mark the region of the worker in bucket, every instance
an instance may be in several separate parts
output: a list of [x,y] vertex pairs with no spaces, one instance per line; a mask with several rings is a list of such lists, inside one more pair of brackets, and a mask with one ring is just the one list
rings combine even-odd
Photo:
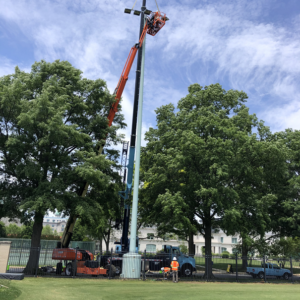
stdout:
[[173,257],[173,262],[172,260],[171,265],[173,276],[173,282],[178,282],[178,271],[179,263],[177,262],[177,258],[175,257]]

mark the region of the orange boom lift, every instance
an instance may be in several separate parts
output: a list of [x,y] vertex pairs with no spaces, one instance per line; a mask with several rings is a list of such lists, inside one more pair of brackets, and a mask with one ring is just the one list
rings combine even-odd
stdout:
[[[71,262],[75,261],[75,257],[78,262],[77,273],[96,275],[105,275],[107,270],[105,269],[100,269],[98,262],[93,261],[93,254],[85,250],[77,249],[77,258],[76,255],[76,249],[68,248],[76,221],[77,216],[71,214],[68,220],[60,242],[58,248],[54,249],[52,255],[52,259],[57,260],[63,260],[67,262],[66,275],[70,275],[73,274]],[[147,18],[141,35],[138,43],[133,46],[130,51],[124,67],[117,85],[114,91],[115,101],[111,107],[108,116],[108,126],[111,126],[118,108],[119,103],[122,95],[134,60],[138,49],[142,46],[146,33],[154,37],[164,25],[168,19],[165,13],[158,11],[156,12],[152,12]],[[88,189],[89,184],[86,182],[83,189],[81,189],[80,194],[83,198],[85,196]],[[57,263],[57,268],[59,274],[62,270],[61,263]],[[98,153],[101,154],[104,146],[104,142],[103,145],[99,147]]]
[[116,88],[114,92],[116,101],[112,106],[109,113],[108,118],[110,127],[112,123],[120,100],[127,81],[134,60],[138,49],[142,46],[146,33],[154,37],[160,29],[165,25],[166,19],[166,15],[159,11],[152,13],[146,20],[146,22],[138,43],[134,45],[131,49]]

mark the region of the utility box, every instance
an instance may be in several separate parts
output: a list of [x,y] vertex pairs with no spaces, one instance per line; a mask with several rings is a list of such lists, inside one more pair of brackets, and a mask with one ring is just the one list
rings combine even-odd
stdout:
[[11,241],[0,241],[0,273],[5,273],[7,272],[7,268],[9,256],[11,244]]

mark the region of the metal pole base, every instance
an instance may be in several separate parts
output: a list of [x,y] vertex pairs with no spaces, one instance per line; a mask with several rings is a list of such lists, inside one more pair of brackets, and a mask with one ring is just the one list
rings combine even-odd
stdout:
[[136,253],[128,253],[123,255],[123,264],[122,268],[123,272],[120,277],[122,278],[135,279],[139,279],[141,275],[141,255]]

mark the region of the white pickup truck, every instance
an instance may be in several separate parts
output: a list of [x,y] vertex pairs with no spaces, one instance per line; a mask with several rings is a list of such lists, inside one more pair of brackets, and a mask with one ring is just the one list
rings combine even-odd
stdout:
[[291,271],[287,269],[284,269],[280,267],[276,264],[268,263],[265,264],[265,270],[263,265],[262,263],[262,267],[247,267],[247,273],[251,275],[252,275],[253,279],[257,277],[261,279],[264,279],[264,271],[266,272],[266,276],[274,276],[278,278],[278,279],[282,277],[287,280],[292,276]]

